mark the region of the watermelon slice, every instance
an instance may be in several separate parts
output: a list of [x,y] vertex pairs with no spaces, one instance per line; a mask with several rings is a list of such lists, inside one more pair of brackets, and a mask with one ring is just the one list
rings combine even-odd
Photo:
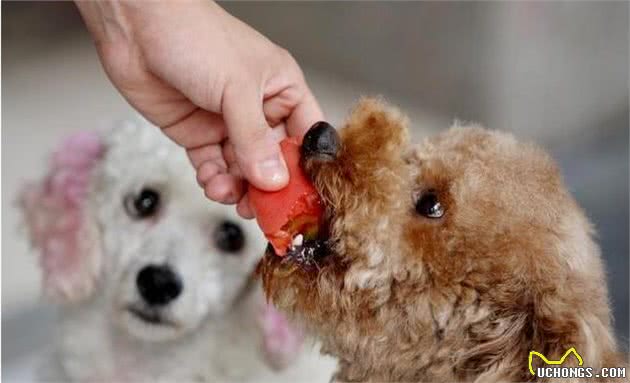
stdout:
[[323,207],[319,195],[303,171],[300,165],[300,142],[297,137],[286,138],[280,143],[282,152],[289,171],[290,179],[289,184],[279,191],[269,192],[258,189],[250,185],[248,190],[250,204],[255,215],[259,226],[273,247],[277,255],[284,256],[293,243],[316,238],[322,221],[323,213]]

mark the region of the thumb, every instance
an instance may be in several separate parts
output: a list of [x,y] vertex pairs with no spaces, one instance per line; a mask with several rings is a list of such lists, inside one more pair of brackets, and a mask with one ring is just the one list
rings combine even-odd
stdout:
[[262,95],[258,89],[249,85],[227,88],[224,94],[222,109],[223,117],[227,128],[228,136],[233,146],[237,164],[248,182],[260,189],[271,191],[280,189],[288,184],[289,176],[286,164],[281,154],[280,148],[274,137],[274,133],[267,123],[263,112]]

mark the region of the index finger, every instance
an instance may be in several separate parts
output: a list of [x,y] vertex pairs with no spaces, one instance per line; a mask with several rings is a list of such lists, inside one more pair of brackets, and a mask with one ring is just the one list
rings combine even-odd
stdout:
[[301,137],[317,122],[324,120],[324,115],[317,101],[307,85],[301,101],[296,105],[286,121],[286,131],[289,136],[294,136]]

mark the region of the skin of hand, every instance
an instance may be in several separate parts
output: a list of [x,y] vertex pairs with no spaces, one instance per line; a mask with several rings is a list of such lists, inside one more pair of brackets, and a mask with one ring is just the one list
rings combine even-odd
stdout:
[[131,105],[175,142],[186,149],[189,158],[196,170],[198,181],[208,198],[223,203],[238,203],[237,210],[244,218],[253,218],[246,194],[246,181],[263,190],[277,190],[288,184],[288,172],[278,144],[286,135],[301,136],[312,124],[323,119],[322,112],[307,85],[299,66],[289,53],[228,13],[212,1],[191,0],[187,1],[80,1],[76,3],[95,42],[100,59],[110,80]]

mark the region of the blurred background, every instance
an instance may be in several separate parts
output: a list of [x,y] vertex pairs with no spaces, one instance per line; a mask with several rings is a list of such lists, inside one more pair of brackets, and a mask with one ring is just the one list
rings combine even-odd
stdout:
[[[302,67],[329,120],[339,124],[354,101],[361,95],[382,94],[409,114],[416,138],[447,128],[454,119],[479,122],[487,127],[511,131],[521,138],[535,140],[549,150],[560,164],[569,187],[596,226],[607,267],[617,335],[626,350],[628,341],[629,127],[628,68],[629,48],[628,2],[438,2],[342,2],[233,2],[221,4],[229,11],[290,51]],[[43,174],[48,153],[59,139],[73,130],[104,128],[134,113],[106,79],[74,4],[59,2],[2,2],[2,349],[3,367],[16,366],[49,338],[50,308],[40,302],[39,279],[35,255],[30,251],[20,227],[20,218],[14,203],[21,183]]]

